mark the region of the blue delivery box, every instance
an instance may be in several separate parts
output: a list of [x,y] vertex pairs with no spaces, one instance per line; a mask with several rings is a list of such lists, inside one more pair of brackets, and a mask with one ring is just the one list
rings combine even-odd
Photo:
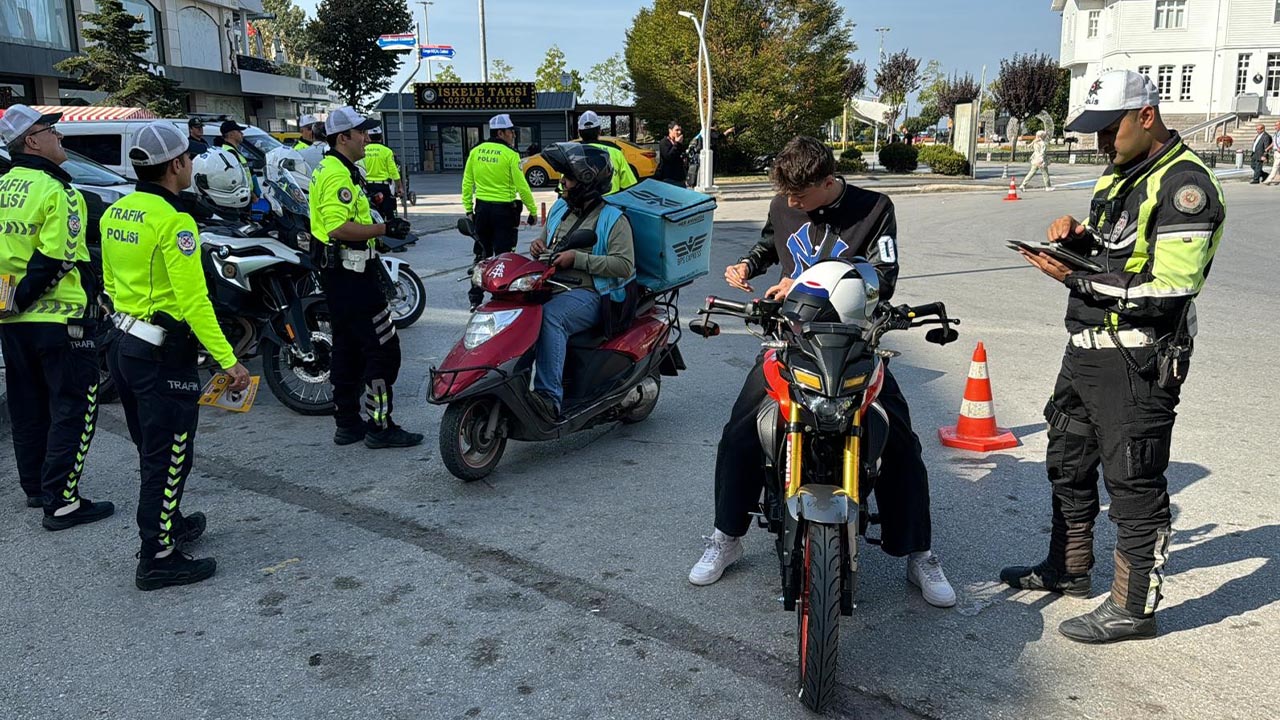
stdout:
[[605,201],[621,209],[627,217],[633,229],[637,279],[641,285],[653,291],[662,291],[677,287],[709,273],[714,211],[717,205],[715,199],[711,196],[656,180],[649,179],[617,193],[604,197]]

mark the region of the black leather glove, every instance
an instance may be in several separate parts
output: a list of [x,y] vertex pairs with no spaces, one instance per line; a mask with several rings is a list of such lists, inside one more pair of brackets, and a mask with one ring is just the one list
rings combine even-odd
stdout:
[[537,225],[538,217],[536,213],[530,213],[527,218],[527,225],[532,226]]
[[410,223],[402,218],[393,218],[385,222],[386,230],[386,234],[390,237],[397,239],[402,239],[406,238],[411,229]]

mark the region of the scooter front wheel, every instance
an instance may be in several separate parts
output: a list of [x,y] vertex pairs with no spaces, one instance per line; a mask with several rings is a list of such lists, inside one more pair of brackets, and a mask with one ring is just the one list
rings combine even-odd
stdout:
[[490,398],[475,398],[448,405],[441,421],[439,435],[441,458],[451,474],[464,481],[470,482],[484,478],[493,472],[504,453],[507,439],[502,432],[502,403]]

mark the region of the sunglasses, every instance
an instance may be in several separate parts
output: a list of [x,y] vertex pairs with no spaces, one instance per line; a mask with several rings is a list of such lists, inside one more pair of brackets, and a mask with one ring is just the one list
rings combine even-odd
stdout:
[[52,131],[59,135],[61,134],[57,132],[55,125],[49,125],[37,130],[36,130],[27,134],[27,137],[33,137],[41,133],[48,131]]

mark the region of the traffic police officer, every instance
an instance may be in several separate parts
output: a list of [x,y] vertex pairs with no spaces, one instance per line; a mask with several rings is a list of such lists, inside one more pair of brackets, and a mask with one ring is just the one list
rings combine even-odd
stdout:
[[613,175],[611,193],[616,193],[637,183],[637,179],[621,149],[614,144],[600,141],[601,123],[599,116],[593,111],[588,110],[579,117],[578,128],[582,142],[603,149],[609,153],[613,168]]
[[251,203],[256,201],[261,195],[257,179],[253,174],[247,159],[239,149],[244,141],[243,131],[248,127],[240,125],[231,119],[221,123],[219,130],[221,141],[219,146],[233,154],[250,175],[252,185],[251,196]]
[[332,111],[326,122],[327,141],[331,149],[313,173],[309,197],[312,235],[323,245],[323,281],[331,315],[333,335],[331,378],[334,389],[336,429],[334,443],[345,446],[363,440],[368,448],[410,447],[422,443],[423,435],[404,431],[392,421],[393,389],[401,364],[400,343],[380,280],[375,240],[384,235],[404,239],[410,228],[408,222],[397,217],[374,225],[356,162],[363,158],[370,131],[379,122],[362,116],[349,106]]
[[230,392],[242,391],[249,385],[249,373],[237,360],[217,321],[203,272],[199,234],[195,219],[184,211],[179,193],[191,186],[190,142],[172,122],[154,121],[138,131],[128,154],[139,181],[136,191],[108,207],[101,221],[104,287],[114,309],[113,320],[120,333],[108,358],[131,436],[139,451],[141,479],[137,520],[142,544],[134,582],[141,591],[199,582],[216,573],[214,558],[193,559],[181,551],[183,545],[201,537],[207,524],[203,513],[182,514],[180,507],[193,462],[202,383],[196,362],[200,345],[230,377]]
[[[528,225],[536,224],[537,213],[531,189],[520,168],[520,156],[515,150],[516,131],[509,115],[501,114],[489,119],[490,139],[474,147],[469,154],[464,171],[462,194],[465,213],[473,219],[475,234],[474,253],[475,261],[514,250],[517,241],[521,204],[528,210]],[[472,285],[468,293],[472,311],[483,301],[484,291]]]
[[1056,220],[1048,230],[1048,240],[1096,260],[1101,272],[1074,270],[1046,254],[1022,251],[1029,261],[1070,289],[1065,323],[1071,336],[1046,417],[1049,422],[1047,469],[1053,492],[1051,535],[1047,558],[1035,566],[1004,568],[1001,579],[1016,588],[1088,596],[1095,520],[1100,508],[1096,473],[1100,464],[1111,501],[1109,515],[1117,526],[1114,579],[1109,597],[1093,612],[1062,622],[1059,631],[1072,640],[1093,644],[1153,637],[1172,528],[1166,477],[1175,414],[1195,332],[1194,298],[1201,290],[1221,238],[1226,205],[1216,177],[1161,119],[1158,90],[1146,76],[1126,70],[1104,72],[1089,88],[1083,112],[1068,124],[1067,131],[1097,133],[1099,146],[1113,162],[1096,185],[1089,218],[1084,224],[1069,216]]
[[0,137],[7,145],[14,166],[0,181],[0,204],[4,220],[0,224],[0,283],[0,339],[7,368],[8,402],[19,482],[27,497],[27,507],[44,507],[43,527],[58,530],[107,518],[115,510],[111,502],[95,503],[79,495],[79,482],[96,423],[99,368],[95,339],[97,295],[86,242],[86,203],[61,165],[67,158],[55,126],[61,114],[44,114],[20,103],[8,108],[0,122]]
[[401,178],[392,149],[381,143],[382,135],[379,128],[370,133],[371,141],[366,147],[363,163],[367,191],[370,198],[375,198],[381,193],[380,203],[376,208],[383,218],[391,218],[396,216],[396,197],[394,183],[398,183]]
[[304,114],[299,119],[299,127],[300,137],[293,147],[293,149],[300,152],[306,149],[316,142],[315,127],[317,121],[314,115],[308,114]]

